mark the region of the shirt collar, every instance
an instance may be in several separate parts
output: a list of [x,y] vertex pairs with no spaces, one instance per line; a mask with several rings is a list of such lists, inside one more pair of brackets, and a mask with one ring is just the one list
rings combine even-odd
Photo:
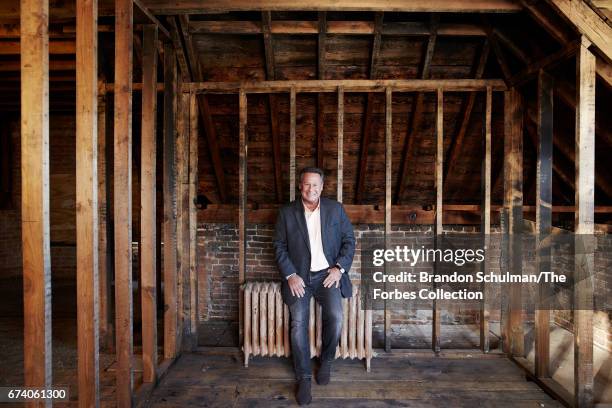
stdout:
[[317,206],[314,210],[310,211],[304,202],[302,198],[302,203],[305,212],[314,212],[320,209],[321,202],[321,198],[319,198]]

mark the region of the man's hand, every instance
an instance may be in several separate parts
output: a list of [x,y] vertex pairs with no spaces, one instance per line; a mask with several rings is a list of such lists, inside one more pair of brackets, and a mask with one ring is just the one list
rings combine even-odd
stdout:
[[338,267],[334,266],[334,267],[328,269],[328,275],[324,281],[323,282],[323,286],[327,288],[331,288],[334,284],[337,289],[339,287],[340,281],[342,274]]
[[305,284],[302,278],[296,274],[295,274],[288,279],[288,284],[290,288],[291,292],[293,296],[302,297],[305,295]]

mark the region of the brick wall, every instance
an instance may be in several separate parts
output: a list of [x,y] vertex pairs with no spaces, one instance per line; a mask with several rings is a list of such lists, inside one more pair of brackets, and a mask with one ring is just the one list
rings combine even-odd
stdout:
[[[238,237],[236,224],[199,223],[197,239],[198,251],[199,307],[198,315],[201,321],[213,321],[217,320],[238,321]],[[252,224],[247,227],[247,261],[246,280],[279,280],[272,247],[274,225]],[[607,313],[599,312],[594,315],[594,342],[605,348],[612,349],[612,317]],[[457,307],[441,311],[441,320],[443,324],[478,324],[478,310],[465,310]],[[361,239],[369,234],[382,232],[382,225],[354,225],[357,246],[351,276],[354,282],[359,280],[361,271],[360,244]],[[426,310],[406,310],[392,312],[392,324],[431,324],[431,312]],[[491,285],[490,321],[499,321],[502,297],[508,294],[499,285]],[[392,230],[395,236],[408,236],[415,233],[423,234],[426,241],[434,234],[431,226],[394,226]],[[611,264],[612,248],[599,247],[596,262],[596,268]],[[571,314],[561,311],[554,311],[553,316],[555,322],[572,331]],[[490,249],[491,263],[491,270],[499,272],[500,250],[499,243],[494,243]],[[455,227],[445,226],[445,230],[455,233],[473,233],[477,231],[477,227]],[[556,258],[553,264],[553,270],[564,270],[570,266],[567,260]],[[527,298],[535,295],[534,288],[526,284],[523,289],[523,296]],[[533,311],[525,311],[523,318],[526,323],[533,323]],[[595,290],[610,290],[612,285],[609,281],[605,286],[598,282]],[[374,324],[382,324],[382,313],[374,313]],[[533,266],[526,260],[523,273],[532,273]],[[525,248],[527,260],[531,249]]]

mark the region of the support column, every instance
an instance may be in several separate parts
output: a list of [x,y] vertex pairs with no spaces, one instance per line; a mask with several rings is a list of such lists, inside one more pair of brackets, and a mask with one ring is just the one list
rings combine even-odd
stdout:
[[116,394],[118,407],[130,407],[133,384],[133,315],[132,292],[132,125],[132,78],[133,38],[133,0],[116,0],[115,21],[115,94],[114,117],[114,203],[115,279],[115,313],[117,370],[116,375]]
[[152,383],[156,382],[157,357],[157,275],[156,186],[156,147],[157,139],[156,135],[157,107],[157,40],[158,36],[157,25],[145,25],[143,29],[142,54],[143,85],[142,94],[141,156],[141,240],[140,257],[142,290],[141,291],[143,382]]
[[[541,70],[538,75],[538,92],[537,96],[538,110],[538,139],[536,189],[536,240],[537,244],[536,263],[536,273],[544,271],[551,271],[551,256],[550,245],[544,241],[552,232],[552,172],[553,150],[553,77]],[[535,376],[542,378],[549,377],[549,367],[550,313],[549,298],[551,294],[549,283],[540,283],[538,293],[539,301],[535,311]]]
[[[487,87],[486,93],[484,131],[484,159],[482,165],[482,199],[481,222],[481,233],[483,237],[483,242],[485,250],[485,258],[483,264],[483,270],[486,274],[490,271],[491,259],[490,253],[491,239],[491,126],[492,104],[492,87]],[[480,347],[482,352],[488,353],[490,348],[489,335],[489,324],[490,310],[489,297],[490,295],[489,284],[483,283],[482,287],[483,299],[481,303],[480,318]]]
[[[391,226],[392,220],[391,213],[392,207],[392,116],[392,91],[390,87],[386,87],[385,118],[385,210],[384,239],[385,249],[390,249],[390,244]],[[392,327],[391,310],[388,309],[387,302],[385,300],[384,307],[385,352],[391,351],[391,331]],[[385,263],[385,274],[389,273],[388,267],[388,263]],[[386,282],[385,287],[386,290]]]
[[190,99],[190,106],[189,110],[190,114],[189,151],[189,238],[190,242],[189,251],[189,270],[190,292],[190,316],[191,340],[193,348],[197,347],[198,305],[198,286],[197,263],[197,209],[195,204],[197,199],[198,185],[198,139],[199,135],[198,120],[198,110],[197,95],[191,92]]
[[98,43],[97,20],[98,7],[97,0],[77,0],[76,27],[76,191],[77,295],[78,390],[80,407],[86,408],[99,406],[99,313],[98,239],[98,176],[97,172],[98,146],[98,63],[97,59]]
[[177,74],[176,56],[172,44],[164,43],[164,117],[163,156],[163,209],[164,213],[163,230],[163,270],[164,300],[164,358],[171,359],[175,357],[177,352],[177,267],[176,236],[177,229],[176,216],[175,160],[175,151],[176,131],[175,126]]
[[[521,96],[515,88],[505,92],[504,137],[504,206],[508,215],[509,245],[508,257],[509,269],[512,274],[522,274],[522,267],[521,233],[523,226],[523,216],[522,212],[523,196],[523,145],[522,141],[523,119]],[[505,331],[506,337],[502,336],[506,346],[505,351],[516,357],[524,357],[524,331],[523,327],[521,293],[522,287],[521,283],[511,283],[509,289],[509,313],[506,322],[507,326]]]
[[593,388],[594,384],[593,367],[593,302],[594,244],[593,240],[594,226],[594,188],[595,140],[595,72],[596,62],[595,57],[588,49],[589,43],[583,38],[577,57],[576,88],[577,92],[576,105],[575,163],[576,186],[575,197],[575,225],[576,243],[575,247],[574,304],[574,389],[575,407],[593,407]]
[[[434,233],[435,247],[439,248],[441,244],[441,236],[443,232],[443,161],[444,157],[443,140],[443,93],[442,89],[437,89],[436,127],[436,151],[435,174],[436,198]],[[432,308],[432,350],[437,354],[440,350],[440,333],[441,329],[440,320],[440,311],[436,300],[434,298]],[[434,273],[437,273],[437,265],[434,264]],[[434,283],[432,288],[436,289],[436,284]]]
[[248,142],[247,137],[247,96],[242,88],[239,94],[239,220],[238,224],[239,242],[239,301],[239,332],[241,345],[243,340],[243,331],[244,309],[242,287],[245,281],[246,271],[246,231],[247,215],[246,211],[247,197],[247,146]]
[[[24,383],[26,387],[50,387],[52,383],[51,336],[51,291],[49,201],[49,108],[48,85],[49,77],[48,44],[48,29],[49,19],[48,0],[21,0],[20,6],[21,54],[21,178],[22,182],[21,207],[22,251],[24,295]],[[32,402],[28,406],[44,406],[44,402]]]

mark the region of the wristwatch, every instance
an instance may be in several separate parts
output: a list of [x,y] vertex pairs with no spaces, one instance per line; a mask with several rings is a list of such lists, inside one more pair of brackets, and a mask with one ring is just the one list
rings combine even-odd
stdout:
[[345,273],[345,269],[339,264],[336,264],[336,266],[340,271],[341,273]]

